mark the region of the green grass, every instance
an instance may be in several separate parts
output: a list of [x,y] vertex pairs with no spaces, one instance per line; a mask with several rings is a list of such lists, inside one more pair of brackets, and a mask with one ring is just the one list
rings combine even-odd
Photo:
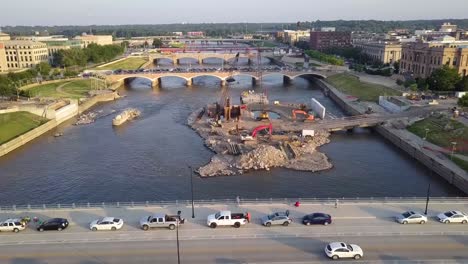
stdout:
[[85,80],[79,80],[70,82],[64,86],[63,85],[62,89],[65,93],[70,94],[72,98],[77,98],[86,97],[91,89],[91,80],[87,79]]
[[180,43],[181,42],[177,43],[171,43],[168,45],[172,48],[182,48],[186,45],[184,43]]
[[52,83],[40,85],[28,89],[29,94],[33,97],[60,97],[56,90],[59,86],[65,83],[70,82],[68,81],[64,81],[60,82]]
[[[418,135],[419,137],[424,138],[426,134],[426,128],[429,129],[427,136],[427,141],[444,148],[448,151],[452,150],[452,146],[451,142],[457,142],[456,149],[456,153],[464,155],[468,155],[468,128],[463,124],[454,120],[452,120],[446,117],[430,117],[415,123],[407,129],[414,134]],[[445,130],[445,128],[448,123],[451,129]]]
[[139,69],[141,66],[147,62],[147,59],[140,57],[131,57],[105,66],[103,67],[96,68],[94,69],[101,70],[118,70],[116,69],[132,70]]
[[0,114],[0,145],[7,142],[33,129],[47,122],[47,119],[32,114],[28,112],[14,112],[12,113]]
[[[65,98],[77,98],[86,97],[88,92],[91,88],[91,80],[87,79],[83,79],[85,80],[81,80],[69,81],[69,80],[53,83],[36,86],[27,90],[30,92],[31,97],[42,97]],[[62,93],[56,90],[57,88],[62,85]]]
[[467,172],[468,172],[468,162],[464,160],[460,159],[456,157],[453,157],[452,160],[453,162],[459,166],[459,167]]
[[326,81],[332,85],[340,91],[346,94],[354,96],[358,98],[363,101],[378,101],[379,96],[384,95],[390,96],[395,95],[401,95],[401,93],[385,86],[371,83],[361,82],[357,77],[347,74],[337,74],[327,78]]

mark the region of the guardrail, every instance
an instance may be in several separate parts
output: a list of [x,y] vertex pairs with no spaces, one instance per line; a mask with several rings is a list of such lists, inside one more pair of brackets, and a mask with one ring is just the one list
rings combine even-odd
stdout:
[[[291,205],[299,201],[302,204],[333,204],[346,205],[372,203],[393,204],[418,203],[426,203],[426,197],[371,197],[363,198],[359,197],[351,198],[343,197],[339,198],[265,198],[245,199],[239,198],[239,200],[235,199],[222,199],[200,200],[195,200],[194,203],[197,206],[204,206],[220,204],[227,205],[236,205],[238,204],[247,205],[284,204]],[[18,211],[41,210],[53,210],[86,209],[131,207],[153,207],[184,206],[191,206],[192,200],[174,200],[172,201],[119,202],[85,203],[64,203],[52,204],[30,205],[32,204],[22,205],[0,206],[0,211]],[[468,197],[430,197],[430,203],[468,203]]]

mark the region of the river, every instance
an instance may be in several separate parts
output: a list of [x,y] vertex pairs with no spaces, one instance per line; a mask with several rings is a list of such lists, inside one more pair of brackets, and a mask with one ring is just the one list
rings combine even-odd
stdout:
[[[113,114],[99,119],[95,123],[83,126],[73,126],[70,121],[0,159],[0,205],[81,202],[105,202],[190,199],[190,174],[188,166],[196,167],[206,164],[213,154],[205,148],[200,137],[186,125],[187,116],[193,111],[209,102],[217,101],[220,96],[219,80],[209,77],[196,79],[193,87],[185,88],[183,80],[175,78],[164,78],[160,89],[151,89],[148,82],[143,79],[136,79],[127,87],[120,88],[128,96],[117,101],[99,105],[92,110],[108,113],[112,110],[121,111],[129,106],[142,110],[142,117],[117,128],[112,127]],[[301,172],[284,169],[250,172],[243,175],[202,179],[194,175],[195,199],[233,198],[238,195],[245,198],[296,197],[350,197],[425,196],[430,181],[432,196],[462,196],[462,193],[436,175],[431,175],[427,169],[370,130],[358,129],[351,133],[345,132],[334,133],[331,137],[331,142],[320,149],[329,156],[335,168],[317,173]],[[342,112],[315,87],[306,80],[298,78],[289,85],[283,86],[281,75],[264,77],[264,87],[272,100],[307,103],[312,96],[322,102],[332,116],[343,116]],[[252,88],[248,77],[239,76],[229,89],[234,102],[238,102],[240,91]],[[52,137],[55,132],[62,132],[64,136],[57,138]]]

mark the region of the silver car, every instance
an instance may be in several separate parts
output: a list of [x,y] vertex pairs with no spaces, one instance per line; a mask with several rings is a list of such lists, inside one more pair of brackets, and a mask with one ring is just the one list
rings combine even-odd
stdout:
[[288,226],[292,221],[289,217],[289,211],[285,211],[287,212],[278,212],[265,216],[261,218],[262,224],[263,225],[269,227],[273,225],[279,225]]
[[425,224],[427,221],[427,217],[424,215],[420,213],[412,211],[408,211],[406,212],[405,212],[400,215],[396,216],[396,221],[401,224],[410,224],[414,223],[421,224]]

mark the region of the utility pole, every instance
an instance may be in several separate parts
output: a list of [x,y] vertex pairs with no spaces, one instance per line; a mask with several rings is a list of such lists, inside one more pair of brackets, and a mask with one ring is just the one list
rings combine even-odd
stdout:
[[190,175],[191,191],[191,197],[192,213],[192,218],[195,218],[194,205],[194,198],[193,181],[193,170],[191,166],[188,166],[188,167],[190,170]]

